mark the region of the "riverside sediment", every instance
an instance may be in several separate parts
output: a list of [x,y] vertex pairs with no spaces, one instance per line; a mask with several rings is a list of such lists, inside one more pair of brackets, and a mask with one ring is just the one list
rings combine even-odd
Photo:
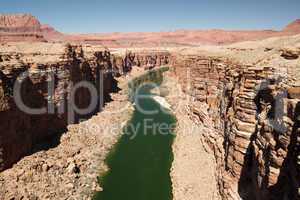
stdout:
[[210,149],[204,141],[203,134],[213,131],[201,124],[196,124],[191,118],[191,114],[188,110],[190,96],[182,92],[177,79],[171,75],[171,72],[167,72],[161,87],[165,88],[169,92],[165,97],[166,101],[171,105],[171,109],[177,120],[177,125],[175,131],[176,136],[172,146],[174,157],[170,174],[172,179],[173,197],[174,200],[203,200],[212,199],[216,200],[221,199],[218,190],[216,171],[216,161]]

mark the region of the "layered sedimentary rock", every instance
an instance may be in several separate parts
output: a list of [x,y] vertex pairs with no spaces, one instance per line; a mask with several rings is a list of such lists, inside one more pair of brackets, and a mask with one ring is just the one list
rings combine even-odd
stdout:
[[58,42],[65,41],[65,37],[66,37],[64,34],[59,32],[49,25],[48,24],[44,24],[42,25],[41,26],[41,30],[44,38],[49,42]]
[[126,73],[131,70],[133,66],[141,67],[147,69],[151,69],[155,67],[160,66],[166,65],[170,63],[170,53],[165,51],[158,51],[138,52],[130,52],[130,51],[123,54],[120,54],[112,55],[112,62],[113,68],[117,71],[119,75]]
[[[121,90],[121,93],[109,94],[117,90],[117,86],[123,89],[128,85],[126,78],[131,76],[127,73],[134,67],[137,74],[141,73],[150,66],[154,67],[163,63],[167,64],[169,60],[169,54],[165,52],[133,53],[111,53],[99,47],[55,44],[36,44],[27,46],[8,46],[4,49],[0,49],[1,60],[0,115],[0,160],[1,164],[0,183],[0,199],[24,199],[28,198],[47,199],[64,199],[68,198],[81,199],[91,198],[93,192],[101,190],[97,184],[97,177],[100,171],[105,171],[104,160],[110,149],[121,133],[121,129],[130,116],[130,108],[126,91]],[[63,110],[62,105],[69,105],[72,99],[72,91],[77,84],[83,81],[93,85],[97,90],[97,107],[90,112],[84,115],[74,112],[75,121],[69,122],[69,115],[73,108],[68,106]],[[54,105],[49,109],[54,109],[54,113],[49,112],[36,115],[19,110],[18,104],[13,97],[14,92],[13,87],[19,79],[24,79],[23,87],[21,88],[23,100],[26,105],[35,108],[39,108],[43,106]],[[74,103],[80,108],[86,107],[91,100],[90,93],[84,88],[79,88],[74,95]],[[114,101],[105,104],[105,109],[89,119],[87,119],[101,109],[101,104],[111,99]],[[55,83],[49,94],[48,87],[49,82]],[[76,123],[82,119],[87,120],[78,124],[68,125],[68,123]],[[29,71],[27,76],[18,76],[23,72]],[[115,76],[122,76],[117,79],[122,82],[116,84]],[[67,133],[61,135],[60,133],[65,132],[68,127]]]
[[[207,135],[203,133],[206,141],[214,151],[218,165],[216,170],[219,175],[219,188],[224,199],[229,199],[241,197],[245,199],[299,199],[298,193],[299,183],[299,166],[297,162],[299,151],[299,82],[300,72],[298,67],[286,68],[249,65],[245,65],[229,62],[229,60],[212,57],[193,55],[176,55],[174,62],[174,72],[178,77],[183,87],[192,97],[192,101],[189,106],[195,122],[203,123],[215,130],[215,135]],[[218,142],[220,138],[224,140],[223,144]]]
[[68,125],[67,130],[61,137],[58,145],[48,150],[42,150],[31,155],[24,157],[12,167],[0,173],[0,200],[16,199],[18,200],[25,199],[91,199],[94,193],[102,189],[98,184],[98,179],[99,173],[104,173],[107,169],[104,160],[122,133],[122,129],[126,122],[129,120],[133,110],[127,99],[127,95],[126,88],[128,80],[124,76],[117,79],[120,81],[118,85],[122,91],[111,95],[112,101],[105,105],[105,109],[86,121],[76,124]]
[[[43,145],[36,149],[35,145],[46,140],[51,144],[55,145],[59,140],[56,136],[63,132],[68,124],[75,123],[88,118],[92,115],[101,110],[105,102],[110,100],[110,92],[117,92],[117,83],[114,77],[123,75],[130,71],[134,65],[143,68],[154,67],[168,63],[168,54],[164,52],[159,52],[146,54],[142,53],[112,54],[104,49],[88,46],[64,45],[58,44],[39,44],[42,46],[34,45],[29,48],[22,46],[23,47],[12,46],[0,53],[0,119],[0,147],[1,151],[0,156],[0,171],[9,167],[24,156],[34,151],[51,147],[51,145]],[[88,108],[94,100],[96,102],[93,108],[84,114],[76,112],[77,108]],[[44,108],[45,110],[40,113],[34,113],[23,109],[24,106],[36,109]],[[91,96],[91,90],[86,89],[86,83],[92,85],[97,93]],[[17,87],[20,80],[20,95],[21,99],[17,99],[18,95]],[[35,46],[38,50],[34,49]]]
[[[86,108],[89,104],[91,97],[85,88],[80,88],[73,94],[72,87],[81,81],[87,81],[94,85],[103,84],[103,94],[97,91],[97,98],[102,94],[104,100],[108,100],[108,94],[116,89],[114,84],[111,70],[110,55],[101,56],[100,53],[95,53],[94,57],[90,59],[85,58],[81,53],[81,49],[77,47],[67,46],[65,52],[57,62],[53,63],[37,63],[31,64],[18,61],[18,67],[9,58],[0,64],[5,68],[1,72],[1,110],[0,114],[1,122],[1,136],[0,145],[2,149],[1,164],[1,170],[10,166],[23,156],[33,150],[33,145],[46,139],[51,139],[55,134],[60,133],[65,130],[66,125],[70,122],[76,123],[80,118],[85,118],[99,110],[99,105],[98,105],[89,112],[82,116],[75,113],[71,116],[73,108],[70,107],[72,102],[76,106],[82,108]],[[15,98],[18,92],[16,88],[12,88],[17,84],[18,79],[23,79],[20,90],[22,101],[28,108],[46,108],[41,114],[28,113],[20,107],[21,103],[20,99]],[[100,70],[106,70],[100,78]],[[5,64],[9,62],[12,63],[12,67]],[[20,75],[24,72],[28,72],[28,74],[23,74],[24,78]],[[97,99],[97,105],[100,104],[100,99]],[[72,96],[70,95],[74,95],[74,99],[70,103]]]
[[36,18],[29,14],[18,14],[16,15],[0,15],[0,42],[8,42],[37,41],[45,41],[42,34],[41,25],[39,21]]
[[[67,110],[60,114],[46,115],[26,115],[17,108],[12,98],[14,83],[19,75],[28,69],[29,75],[24,90],[24,102],[36,108],[47,105],[49,101],[54,103],[55,112],[63,102],[67,104],[72,86],[68,83],[77,83],[84,80],[97,86],[103,80],[104,95],[103,100],[109,100],[109,93],[115,89],[114,77],[124,75],[135,66],[146,69],[167,64],[171,64],[171,69],[178,79],[184,91],[192,98],[186,108],[189,112],[189,116],[195,123],[204,125],[208,131],[203,133],[203,139],[213,152],[216,160],[216,175],[220,193],[224,199],[237,199],[241,197],[245,199],[297,199],[299,184],[299,153],[300,144],[299,140],[300,86],[299,53],[297,48],[268,47],[258,51],[259,55],[256,62],[247,62],[255,49],[240,49],[235,47],[230,49],[234,54],[246,55],[245,61],[236,61],[225,56],[210,56],[209,52],[183,54],[176,52],[172,54],[166,51],[156,51],[112,53],[92,46],[73,46],[69,45],[64,48],[59,44],[51,44],[44,50],[36,44],[30,52],[23,46],[10,46],[8,51],[0,51],[0,67],[1,71],[0,88],[0,128],[0,168],[5,169],[32,150],[34,145],[48,138],[53,138],[54,134],[63,130],[67,124],[66,117]],[[84,89],[80,89],[75,97],[79,107],[85,107],[89,102],[89,93]],[[57,76],[54,79],[56,83],[52,95],[46,93],[49,74],[54,71]],[[90,116],[76,115],[76,119],[81,118],[85,119]],[[101,69],[107,72],[102,76],[97,72]],[[85,166],[85,161],[80,160],[81,166]],[[38,168],[42,167],[39,156],[39,163]],[[101,99],[97,99],[100,108]],[[74,165],[70,170],[77,169]],[[49,169],[45,166],[45,173]]]

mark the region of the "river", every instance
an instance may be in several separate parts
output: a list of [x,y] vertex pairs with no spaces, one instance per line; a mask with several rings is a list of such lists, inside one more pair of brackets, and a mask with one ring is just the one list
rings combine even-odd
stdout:
[[163,111],[160,104],[152,98],[151,92],[151,88],[144,86],[133,95],[146,95],[146,98],[138,99],[135,100],[135,109],[132,118],[124,129],[124,133],[114,148],[109,155],[106,160],[109,170],[105,175],[100,178],[100,183],[103,190],[95,195],[94,200],[172,200],[172,187],[170,175],[170,169],[173,161],[172,144],[174,137],[173,133],[176,120],[171,113]]

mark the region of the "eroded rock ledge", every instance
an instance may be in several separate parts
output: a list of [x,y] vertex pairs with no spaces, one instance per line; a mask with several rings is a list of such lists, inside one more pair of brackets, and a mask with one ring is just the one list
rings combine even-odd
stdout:
[[[137,76],[146,69],[169,63],[169,54],[165,52],[132,53],[128,52],[124,54],[113,54],[103,49],[90,46],[81,46],[54,44],[40,44],[43,48],[35,46],[28,48],[20,43],[20,46],[9,46],[0,51],[1,62],[0,101],[1,108],[0,115],[1,119],[0,126],[0,170],[5,170],[0,175],[0,199],[90,199],[94,191],[101,190],[97,183],[97,176],[106,170],[103,162],[108,152],[121,134],[121,130],[130,116],[131,106],[128,101],[127,82],[133,76]],[[77,82],[86,81],[94,85],[100,84],[103,88],[103,93],[99,93],[97,100],[98,104],[96,109],[84,116],[76,114],[73,123],[81,123],[69,126],[68,114],[70,110],[66,109],[60,113],[56,112],[52,114],[46,113],[42,115],[32,115],[19,110],[13,98],[12,88],[18,77],[23,71],[28,71],[28,77],[25,83],[25,90],[22,94],[26,105],[36,108],[46,106],[49,101],[53,102],[55,111],[59,110],[61,104],[68,104],[71,90]],[[87,90],[80,89],[76,92],[75,100],[76,106],[85,108],[91,99]],[[55,84],[51,94],[47,92],[47,81],[54,81]],[[99,111],[102,111],[83,123],[81,119],[87,119]],[[11,169],[6,169],[19,160]],[[48,79],[53,74],[54,79]],[[99,105],[103,103],[104,108]],[[103,74],[98,73],[102,70]]]
[[[266,64],[266,60],[254,63],[239,62],[227,56],[211,56],[215,53],[193,53],[181,54],[176,50],[172,51],[172,56],[167,52],[147,52],[136,54],[111,54],[91,46],[61,48],[61,44],[52,44],[52,46],[28,50],[24,46],[11,46],[0,54],[1,81],[0,86],[0,126],[0,136],[5,136],[6,140],[0,139],[0,160],[2,171],[31,150],[34,143],[44,139],[54,129],[61,130],[55,122],[56,118],[63,119],[59,116],[40,116],[41,123],[37,124],[35,116],[27,116],[18,111],[11,100],[11,87],[17,75],[29,68],[31,82],[28,86],[28,102],[38,106],[44,105],[46,96],[43,90],[44,76],[40,77],[36,76],[37,71],[47,69],[64,69],[71,74],[57,79],[59,87],[55,89],[55,106],[61,98],[66,101],[67,91],[58,88],[64,88],[65,81],[88,80],[94,84],[98,80],[94,72],[101,68],[108,69],[108,74],[103,80],[107,97],[112,92],[114,79],[131,70],[133,66],[138,65],[149,68],[170,63],[173,69],[173,74],[177,79],[183,90],[191,99],[185,108],[185,114],[194,123],[201,126],[202,144],[206,151],[214,155],[215,161],[215,175],[219,192],[223,199],[285,199],[297,199],[300,176],[298,161],[299,151],[300,103],[299,90],[300,84],[299,80],[300,74],[297,56],[288,57],[290,63],[278,64],[278,59],[284,59],[284,56],[274,57],[272,47],[261,56],[272,60]],[[93,126],[89,123],[101,124],[107,120],[121,125],[127,117],[108,118],[105,111],[85,122],[69,127],[69,133],[62,136],[61,145],[47,151],[41,151],[23,159],[11,169],[5,171],[0,174],[0,197],[35,198],[38,191],[44,199],[63,198],[67,194],[70,199],[78,199],[79,192],[87,196],[94,190],[100,190],[95,183],[99,170],[89,171],[90,158],[103,160],[109,148],[105,144],[113,144],[117,137],[107,137],[103,131],[97,132],[93,131],[89,134],[77,134],[81,126]],[[115,100],[104,109],[110,111],[123,107],[125,100],[121,93],[110,96]],[[247,60],[256,49],[240,50],[234,48],[233,53],[247,54]],[[84,90],[79,96],[79,102],[85,105],[86,96]],[[31,94],[37,91],[41,101],[32,101]],[[91,149],[100,149],[91,158]],[[24,141],[24,135],[28,135],[29,147]],[[63,183],[68,187],[61,187],[56,183]],[[33,128],[36,124],[44,130]],[[193,188],[194,194],[199,194]],[[75,66],[72,71],[70,65]],[[8,121],[4,119],[17,119]],[[109,69],[115,69],[112,73]]]
[[[121,92],[112,96],[113,101],[107,104],[104,110],[86,121],[78,124],[68,126],[68,130],[60,139],[60,144],[56,147],[45,151],[43,150],[22,159],[10,169],[3,171],[0,175],[0,199],[72,199],[91,199],[94,192],[101,190],[98,184],[97,178],[101,172],[105,172],[107,169],[103,162],[107,154],[118,139],[121,133],[122,128],[130,118],[132,110],[130,104],[128,104],[126,91]],[[121,88],[125,87],[126,80],[120,80],[122,82]]]
[[[0,120],[0,171],[9,167],[25,155],[31,152],[39,149],[35,149],[35,145],[46,140],[53,140],[54,135],[59,135],[65,131],[68,124],[77,122],[88,118],[99,111],[103,107],[106,102],[110,101],[110,93],[118,91],[117,80],[114,78],[122,76],[131,71],[133,66],[138,66],[142,68],[149,68],[168,63],[168,53],[155,52],[147,54],[136,55],[135,53],[127,53],[123,55],[111,54],[103,49],[95,49],[90,46],[74,46],[68,45],[65,47],[60,44],[41,44],[41,46],[27,48],[21,44],[18,46],[10,46],[0,51]],[[48,106],[47,112],[37,115],[25,113],[16,105],[13,89],[17,79],[21,76],[24,71],[29,75],[23,81],[21,89],[21,94],[25,105],[31,108],[47,108],[49,101],[52,105],[52,113]],[[86,88],[80,88],[73,94],[73,89],[80,81],[86,81],[95,86],[97,90],[97,106],[91,111],[83,116],[76,113],[70,117],[73,108],[69,106],[71,100],[78,108],[87,108],[91,100],[89,92]],[[56,138],[52,143],[58,143],[60,138]],[[48,91],[49,83],[54,87]],[[40,148],[46,149],[50,147],[43,145]],[[74,95],[74,100],[69,98]]]
[[[273,66],[245,65],[231,62],[225,58],[196,55],[177,55],[172,59],[174,71],[186,93],[191,95],[192,99],[188,106],[191,116],[195,123],[204,124],[214,130],[214,135],[210,131],[203,133],[204,139],[214,153],[217,163],[216,171],[218,175],[219,189],[223,199],[260,199],[298,199],[299,182],[299,167],[297,163],[297,157],[299,153],[299,108],[300,104],[299,93],[299,82],[300,72],[297,67],[284,69],[280,66]],[[295,75],[298,79],[292,79]]]

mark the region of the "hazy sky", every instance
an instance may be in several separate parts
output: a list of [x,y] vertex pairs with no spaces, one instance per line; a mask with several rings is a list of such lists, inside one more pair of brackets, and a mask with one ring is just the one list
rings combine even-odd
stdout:
[[300,17],[300,0],[180,0],[150,0],[146,1],[138,0],[71,0],[0,0],[0,13],[30,13],[37,17],[42,23],[46,23],[52,25],[59,31],[72,33],[113,32],[154,31],[169,31],[177,29],[209,29],[213,28],[234,29],[280,29],[290,22]]

